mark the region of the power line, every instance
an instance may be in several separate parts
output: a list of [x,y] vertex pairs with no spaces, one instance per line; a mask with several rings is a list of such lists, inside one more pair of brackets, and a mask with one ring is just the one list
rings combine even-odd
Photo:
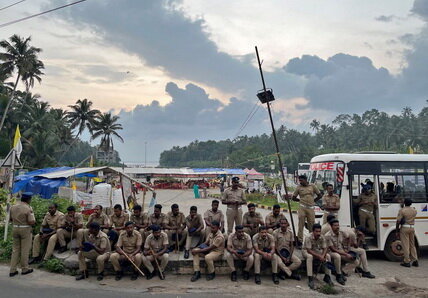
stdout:
[[12,21],[6,23],[0,24],[0,28],[2,28],[13,24],[27,20],[32,18],[46,14],[57,10],[61,9],[77,4],[87,1],[88,0],[81,0],[77,1],[64,5],[39,13],[32,15],[19,19]]
[[260,107],[259,102],[256,102],[252,109],[243,123],[236,134],[234,138],[238,137],[248,124],[251,120]]
[[0,12],[1,11],[14,6],[27,0],[21,0],[19,1],[18,1],[14,3],[4,7],[0,8]]

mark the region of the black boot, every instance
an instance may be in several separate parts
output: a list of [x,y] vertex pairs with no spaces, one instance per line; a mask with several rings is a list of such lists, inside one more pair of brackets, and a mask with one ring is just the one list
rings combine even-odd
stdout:
[[122,276],[123,276],[123,272],[121,271],[116,271],[115,281],[116,280],[117,281],[121,280]]
[[30,274],[33,272],[33,269],[30,269],[24,272],[21,272],[21,275],[25,275]]
[[184,259],[188,259],[189,257],[189,250],[185,250],[184,253]]
[[412,266],[416,267],[420,267],[419,266],[418,260],[414,260],[416,261],[413,261]]
[[100,272],[97,277],[98,282],[99,281],[103,280],[104,276],[104,272]]
[[235,282],[236,280],[237,282],[237,272],[235,271],[234,270],[231,274],[231,281]]
[[409,263],[404,263],[404,262],[400,264],[401,266],[410,268],[411,266],[411,264]]
[[309,276],[311,277],[308,277],[308,285],[310,289],[314,289],[315,288],[314,283],[313,277]]
[[345,285],[345,280],[344,280],[342,275],[341,274],[337,274],[336,276],[336,280],[339,284],[344,285]]
[[88,271],[84,270],[86,271],[82,271],[80,275],[76,277],[77,282],[78,280],[82,280],[88,278]]
[[255,274],[255,283],[257,284],[261,284],[261,281],[260,274]]
[[272,274],[272,279],[274,284],[279,284],[279,282],[278,275],[275,273]]
[[58,251],[58,253],[61,253],[59,254],[66,252],[67,251],[67,247],[65,246],[61,247],[60,247]]
[[243,279],[245,280],[249,280],[250,274],[248,271],[243,271]]
[[137,280],[138,276],[138,272],[136,271],[135,270],[131,276],[131,280]]
[[154,271],[152,272],[148,272],[146,276],[146,279],[149,280],[153,278],[155,274],[154,275]]
[[324,282],[331,286],[335,286],[334,285],[331,279],[330,275],[328,275],[326,274],[323,279]]
[[368,272],[364,272],[362,273],[362,277],[368,278],[371,279],[375,278],[375,276],[369,272],[367,271]]
[[215,272],[214,272],[210,274],[207,274],[206,279],[208,281],[210,281],[214,279],[215,277]]
[[9,277],[13,277],[18,274],[18,271],[13,272],[9,273]]
[[286,278],[286,273],[284,271],[280,270],[278,274],[278,276],[281,280],[285,280]]
[[38,263],[42,260],[40,256],[32,258],[31,258],[29,262],[29,264],[33,264]]
[[194,282],[201,278],[201,272],[199,271],[195,271],[194,274],[191,279],[191,282]]
[[289,277],[292,279],[299,281],[301,280],[301,276],[297,273],[296,272],[292,272],[292,275]]

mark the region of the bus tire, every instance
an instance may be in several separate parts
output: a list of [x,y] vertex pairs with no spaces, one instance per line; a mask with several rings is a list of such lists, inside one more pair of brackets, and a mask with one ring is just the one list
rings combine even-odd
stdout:
[[384,249],[384,253],[386,258],[390,261],[394,262],[398,262],[402,261],[403,257],[402,248],[400,240],[396,238],[395,230],[389,234],[389,235],[386,241]]

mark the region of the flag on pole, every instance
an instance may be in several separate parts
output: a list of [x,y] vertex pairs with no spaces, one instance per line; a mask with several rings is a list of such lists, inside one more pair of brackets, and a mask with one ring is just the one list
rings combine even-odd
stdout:
[[409,148],[409,154],[414,154],[414,150],[410,145]]
[[156,194],[154,194],[150,201],[148,210],[148,214],[150,215],[154,213],[154,207],[157,203]]
[[13,144],[13,148],[15,149],[17,157],[19,158],[22,151],[22,147],[21,136],[20,132],[19,125],[17,125],[15,134]]
[[91,155],[89,165],[89,167],[94,167],[94,164],[93,155]]

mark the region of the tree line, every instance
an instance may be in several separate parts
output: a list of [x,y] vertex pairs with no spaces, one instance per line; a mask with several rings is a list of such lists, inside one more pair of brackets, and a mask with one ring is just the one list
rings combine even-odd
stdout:
[[[13,35],[9,39],[0,41],[0,156],[5,157],[10,150],[12,146],[16,128],[19,124],[22,137],[23,151],[20,158],[25,168],[36,169],[50,166],[69,165],[75,165],[98,150],[109,151],[114,150],[113,143],[113,137],[124,142],[118,131],[122,129],[122,125],[118,123],[119,117],[108,113],[103,113],[93,108],[93,103],[87,99],[77,100],[75,104],[68,106],[69,110],[51,107],[49,103],[43,100],[39,94],[32,94],[31,90],[36,82],[41,83],[44,73],[44,64],[38,57],[42,50],[31,45],[31,37],[23,38],[17,35]],[[91,140],[100,139],[100,144],[96,147],[91,146],[88,142],[84,142],[79,138],[86,129],[91,134]],[[25,91],[19,90],[20,83],[24,83]]]
[[[399,115],[393,115],[374,109],[369,110],[361,114],[340,114],[330,123],[323,123],[315,119],[310,123],[311,132],[290,129],[283,125],[276,131],[283,161],[289,172],[296,170],[298,162],[309,162],[312,157],[321,154],[337,152],[388,151],[400,153],[407,153],[411,150],[415,153],[428,153],[428,105],[417,112],[406,106]],[[171,149],[160,153],[160,165],[170,167],[224,167],[255,168],[260,171],[271,172],[271,165],[275,165],[277,171],[274,143],[272,134],[264,134],[257,136],[241,136],[235,139],[201,142],[197,140],[184,147],[175,146]]]

